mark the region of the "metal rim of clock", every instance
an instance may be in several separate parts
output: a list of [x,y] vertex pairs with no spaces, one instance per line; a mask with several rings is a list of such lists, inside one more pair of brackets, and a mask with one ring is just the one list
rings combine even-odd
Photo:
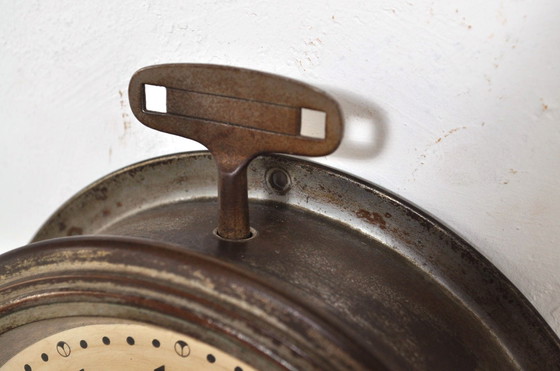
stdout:
[[[509,367],[530,368],[536,356],[541,366],[558,364],[560,349],[558,338],[518,290],[489,262],[458,236],[426,214],[386,191],[342,173],[302,160],[281,156],[262,156],[253,161],[248,170],[248,183],[254,224],[260,233],[256,238],[241,242],[222,241],[212,233],[216,203],[216,170],[208,152],[170,155],[133,165],[109,175],[83,190],[59,209],[37,234],[36,243],[2,257],[4,275],[1,280],[0,327],[9,333],[19,312],[20,324],[36,321],[29,313],[54,317],[66,314],[107,316],[116,306],[102,301],[121,296],[120,311],[123,317],[152,322],[154,318],[165,318],[164,325],[183,328],[215,346],[223,348],[250,364],[266,369],[275,366],[297,369],[348,369],[348,362],[357,362],[351,369],[366,369],[375,362],[392,369],[437,364],[437,357],[456,359],[459,365],[471,351],[501,354],[499,360]],[[190,277],[204,284],[223,278],[227,285],[234,283],[224,272],[239,272],[245,281],[237,286],[262,302],[255,307],[270,308],[269,297],[279,295],[284,300],[277,311],[265,310],[258,317],[250,312],[243,323],[252,325],[263,322],[277,334],[250,332],[243,325],[225,332],[205,332],[183,320],[139,309],[144,294],[126,296],[124,280],[135,275],[138,258],[154,268],[149,274],[139,271],[143,278],[141,287],[161,296],[168,279],[167,269],[182,270],[178,277]],[[87,290],[92,296],[77,308],[65,304],[53,314],[46,303],[51,299],[64,303],[64,288],[50,284],[37,291],[34,285],[54,277],[67,285],[73,273],[88,278],[77,285],[96,285],[90,279],[106,269],[112,273],[102,290]],[[417,344],[434,342],[433,360],[397,348],[401,342]],[[290,178],[290,191],[276,190],[270,184],[273,169],[283,169]],[[214,266],[210,281],[191,267],[193,257]],[[107,249],[121,252],[116,265],[94,265],[105,259]],[[216,289],[213,298],[203,297],[210,306],[222,305],[221,285],[209,285]],[[196,214],[188,222],[191,229],[183,234],[183,224],[174,222],[183,212]],[[180,316],[189,316],[192,310],[172,303],[168,308]],[[298,321],[315,324],[312,328],[327,336],[312,337]],[[55,267],[66,260],[49,253],[57,251],[68,259],[62,274]],[[426,323],[415,329],[406,323],[421,317],[426,318]],[[339,274],[341,265],[354,267],[345,280]],[[348,318],[346,307],[361,302],[352,313],[355,318]],[[430,290],[439,290],[434,298],[443,301],[429,304]],[[328,241],[340,231],[340,237],[329,245],[320,238],[323,233]],[[211,324],[223,322],[217,315],[206,317]],[[245,307],[239,302],[232,312],[244,314]],[[78,231],[91,237],[63,237]],[[488,362],[497,362],[486,354],[474,354]],[[380,290],[382,302],[370,299]],[[289,344],[285,353],[275,348],[282,344]],[[7,295],[21,283],[23,290]],[[290,307],[304,308],[297,316]],[[267,346],[267,339],[283,339]],[[292,354],[293,347],[307,356]],[[363,264],[356,264],[356,250]],[[85,260],[93,263],[92,267],[81,265]],[[453,336],[463,343],[457,348]],[[92,306],[91,297],[99,302],[96,307]],[[269,213],[279,213],[272,221]],[[177,290],[176,282],[168,290]],[[303,226],[300,217],[309,221]]]
[[[263,281],[257,276],[207,256],[176,246],[151,240],[119,237],[90,237],[52,239],[35,243],[13,251],[3,256],[1,268],[0,341],[3,350],[0,360],[6,361],[27,345],[29,341],[38,341],[49,334],[41,330],[49,328],[49,320],[64,318],[84,318],[79,326],[88,325],[88,318],[112,318],[117,324],[119,319],[147,323],[187,334],[229,353],[259,369],[358,369],[360,363],[372,365],[378,362],[375,357],[356,347],[341,329],[332,326],[333,319],[311,310],[297,298]],[[18,339],[17,330],[34,323],[34,333],[40,335],[35,339]]]

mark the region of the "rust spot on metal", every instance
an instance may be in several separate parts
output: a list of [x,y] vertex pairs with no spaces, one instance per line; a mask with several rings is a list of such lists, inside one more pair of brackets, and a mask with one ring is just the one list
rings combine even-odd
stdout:
[[313,167],[305,165],[302,165],[301,168],[311,175],[313,175],[315,171]]
[[122,207],[123,206],[122,202],[118,201],[117,203],[116,201],[116,206],[118,207]]
[[95,199],[99,201],[103,201],[107,200],[108,196],[108,194],[107,196],[108,191],[107,187],[103,186],[103,187],[96,188],[94,191],[94,195]]
[[106,208],[102,210],[102,215],[105,217],[109,216],[111,214],[111,210]]
[[461,258],[463,262],[471,264],[471,265],[478,264],[478,260],[471,252],[467,251],[461,251]]
[[179,177],[175,178],[174,182],[178,184],[184,184],[188,182],[189,178],[188,176],[177,176]]
[[433,224],[414,211],[408,208],[405,212],[407,217],[412,218],[410,219],[417,223],[421,226],[427,231],[431,230],[434,226]]
[[423,250],[423,247],[419,241],[415,241],[410,238],[410,233],[407,231],[396,227],[392,227],[388,229],[393,233],[402,241],[410,246],[412,246],[418,248],[419,250]]
[[366,210],[362,209],[361,209],[356,212],[356,216],[362,219],[363,219],[367,220],[370,224],[378,226],[382,229],[386,229],[387,228],[385,219],[384,218],[381,214],[374,212],[370,212]]
[[[341,193],[336,192],[328,187],[323,186],[322,184],[318,184],[318,189],[311,189],[312,194],[320,198],[328,200],[329,203],[333,204],[338,205],[342,202],[344,202],[344,197]],[[306,186],[302,184],[302,189],[306,191]]]
[[67,236],[82,235],[83,233],[83,229],[79,227],[74,226],[70,228],[67,233]]
[[131,178],[135,178],[138,173],[142,173],[143,169],[141,168],[134,168],[127,171],[127,175],[131,177]]

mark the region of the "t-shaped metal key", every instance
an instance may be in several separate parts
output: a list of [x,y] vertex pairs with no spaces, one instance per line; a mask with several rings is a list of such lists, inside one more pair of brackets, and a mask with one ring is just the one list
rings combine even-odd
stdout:
[[[219,210],[217,234],[224,239],[239,240],[250,237],[247,186],[247,165],[257,155],[274,152],[310,156],[322,156],[333,152],[342,140],[343,120],[339,105],[327,94],[309,85],[290,79],[261,72],[232,67],[200,64],[168,64],[148,67],[137,71],[131,79],[129,87],[129,98],[132,111],[139,121],[151,128],[195,140],[206,146],[212,154],[216,162],[219,174],[218,194]],[[146,103],[146,86],[156,86],[164,88],[166,93],[166,107],[158,111],[148,109]],[[317,117],[316,122],[306,122],[305,117],[309,115]]]

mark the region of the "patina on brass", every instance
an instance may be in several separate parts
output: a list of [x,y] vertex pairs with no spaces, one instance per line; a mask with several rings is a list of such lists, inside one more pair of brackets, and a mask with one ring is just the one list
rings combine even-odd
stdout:
[[[219,175],[218,188],[219,206],[218,235],[226,239],[237,240],[250,237],[250,229],[247,192],[247,165],[257,155],[267,153],[284,153],[311,156],[327,155],[337,148],[342,138],[343,122],[338,104],[326,94],[308,85],[286,78],[255,71],[231,67],[193,64],[169,64],[148,67],[140,70],[133,75],[129,87],[129,98],[132,111],[139,121],[154,129],[195,140],[205,145],[213,155],[217,164]],[[301,135],[301,109],[308,109],[324,112],[326,116],[324,138],[308,137]],[[145,85],[165,86],[167,93],[167,112],[152,112],[146,109]]]

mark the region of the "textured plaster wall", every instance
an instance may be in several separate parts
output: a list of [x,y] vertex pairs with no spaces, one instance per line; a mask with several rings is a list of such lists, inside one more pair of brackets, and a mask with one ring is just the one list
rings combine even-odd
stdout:
[[322,1],[151,1],[124,0],[87,2],[67,1],[3,1],[0,6],[0,246],[2,252],[26,243],[43,221],[65,200],[98,177],[128,164],[157,155],[200,148],[197,144],[146,129],[131,116],[126,93],[128,79],[137,68],[157,63],[194,62],[232,65],[272,72],[312,83],[330,92],[341,102],[347,121],[347,135],[338,153],[316,160],[347,171],[385,187],[425,209],[472,243],[516,284],[558,333],[560,329],[560,54],[560,1],[548,0]]

